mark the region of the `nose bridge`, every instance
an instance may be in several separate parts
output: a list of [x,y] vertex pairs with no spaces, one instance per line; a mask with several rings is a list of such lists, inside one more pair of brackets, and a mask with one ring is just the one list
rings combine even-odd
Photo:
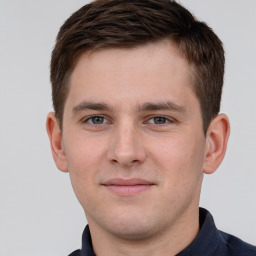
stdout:
[[124,120],[118,124],[113,131],[112,139],[111,140],[111,144],[109,148],[109,153],[108,151],[109,159],[113,162],[118,163],[121,165],[130,166],[135,164],[142,163],[145,159],[146,155],[142,137],[138,128],[134,123],[129,120]]

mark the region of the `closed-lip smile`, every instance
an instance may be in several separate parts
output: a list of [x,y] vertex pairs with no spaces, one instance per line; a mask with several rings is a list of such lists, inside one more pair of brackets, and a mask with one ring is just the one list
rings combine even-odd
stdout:
[[119,178],[115,178],[107,181],[102,184],[104,186],[111,192],[117,195],[122,196],[133,196],[141,193],[149,189],[156,184],[153,184],[155,183],[142,179],[138,178],[124,179]]

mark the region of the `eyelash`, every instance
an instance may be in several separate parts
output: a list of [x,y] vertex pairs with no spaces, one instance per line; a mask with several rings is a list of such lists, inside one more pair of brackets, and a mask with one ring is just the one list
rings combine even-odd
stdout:
[[[159,115],[155,116],[152,116],[149,118],[143,123],[148,123],[155,126],[165,126],[175,122],[177,121],[172,118]],[[108,123],[112,123],[104,116],[100,115],[93,115],[86,118],[86,119],[82,121],[82,123],[86,123],[92,126],[101,126]],[[95,118],[103,118],[103,122],[98,124],[97,123],[93,123],[93,121],[91,121]],[[155,122],[157,118],[163,119],[161,120],[165,122],[163,123],[158,123],[158,124],[154,122],[155,123],[150,123],[150,120],[155,120]]]
[[[107,123],[111,123],[109,122],[108,122],[106,117],[101,115],[93,115],[86,118],[86,119],[82,121],[82,123],[86,123],[93,126],[101,126]],[[101,118],[105,119],[103,121],[103,123],[97,124],[95,124],[92,122],[93,118]],[[90,121],[91,119],[91,123]]]
[[[168,117],[159,115],[155,116],[151,116],[146,122],[147,123],[149,123],[155,126],[164,126],[177,122],[172,118]],[[155,118],[156,119],[159,118],[165,121],[164,123],[160,123],[158,124],[154,122],[155,123],[150,123],[150,120],[155,120],[156,122]]]

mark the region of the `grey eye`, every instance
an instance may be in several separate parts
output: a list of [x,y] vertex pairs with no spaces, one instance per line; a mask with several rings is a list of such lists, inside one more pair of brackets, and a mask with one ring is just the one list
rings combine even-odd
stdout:
[[167,120],[165,117],[157,116],[159,117],[154,117],[153,119],[155,124],[164,124],[168,121]]
[[105,118],[100,116],[96,116],[89,118],[91,119],[91,123],[96,124],[103,124],[105,120]]

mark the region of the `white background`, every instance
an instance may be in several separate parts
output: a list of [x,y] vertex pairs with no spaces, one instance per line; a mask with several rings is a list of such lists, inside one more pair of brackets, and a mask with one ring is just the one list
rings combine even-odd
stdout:
[[[83,212],[74,195],[67,175],[57,171],[52,159],[45,129],[46,113],[51,110],[49,71],[50,54],[59,28],[68,16],[88,1],[78,0],[46,0],[42,1],[26,0],[0,0],[0,256],[63,256],[80,247],[81,234],[86,222]],[[255,166],[256,150],[256,28],[256,0],[183,0],[180,2],[186,5],[198,18],[207,22],[224,42],[227,60],[222,110],[230,116],[232,129],[228,150],[224,162],[216,173],[205,177],[201,201],[201,206],[205,207],[213,213],[217,227],[235,235],[251,243],[256,244],[256,170]]]

